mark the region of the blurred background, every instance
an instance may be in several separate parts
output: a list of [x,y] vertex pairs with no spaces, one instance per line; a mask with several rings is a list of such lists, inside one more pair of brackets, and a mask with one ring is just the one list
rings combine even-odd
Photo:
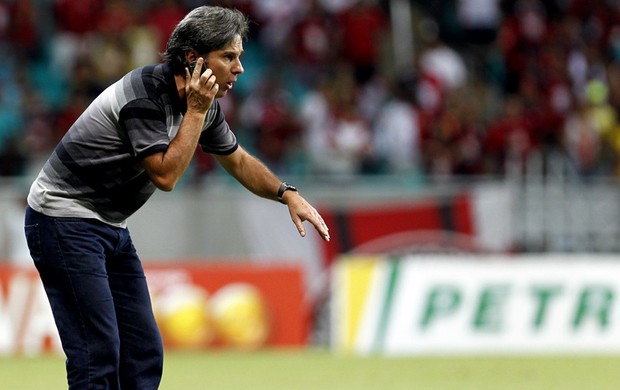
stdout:
[[[22,231],[24,200],[31,181],[64,133],[98,93],[134,67],[158,62],[173,26],[192,8],[205,4],[239,8],[253,21],[242,61],[246,70],[230,93],[220,101],[240,142],[284,179],[296,185],[321,212],[330,226],[332,241],[325,245],[313,234],[300,239],[284,207],[251,196],[223,172],[209,155],[197,153],[180,186],[171,194],[159,193],[129,221],[129,228],[151,276],[153,294],[167,295],[164,313],[171,313],[170,295],[199,307],[170,325],[178,335],[196,335],[189,344],[221,344],[200,318],[226,311],[212,300],[224,286],[235,284],[225,303],[240,301],[264,325],[245,346],[278,345],[341,344],[354,349],[353,334],[334,336],[334,328],[344,321],[332,308],[336,293],[341,314],[352,309],[350,332],[364,322],[350,290],[337,283],[349,269],[334,275],[334,266],[343,255],[368,256],[359,264],[395,264],[443,256],[477,266],[482,258],[506,265],[488,278],[509,279],[514,264],[545,262],[546,255],[555,255],[549,276],[579,253],[572,263],[607,264],[594,276],[578,270],[548,283],[566,283],[567,305],[587,305],[591,296],[583,285],[604,284],[603,300],[615,296],[615,281],[596,279],[614,269],[613,256],[620,251],[620,195],[617,184],[620,164],[620,2],[616,0],[433,0],[240,0],[218,1],[178,0],[1,0],[0,5],[0,207],[0,277],[6,302],[20,302],[13,295],[39,296],[36,278],[21,287],[19,276],[32,270]],[[33,315],[9,309],[0,319],[0,350],[10,353],[54,348],[52,329],[25,341],[11,333]],[[378,319],[382,335],[390,334],[388,312]],[[248,308],[257,290],[263,297],[262,310]],[[456,310],[456,295],[448,295],[443,314]],[[620,349],[613,328],[602,343]],[[598,309],[597,324],[618,325]],[[509,281],[519,286],[533,282],[525,276]],[[539,312],[552,295],[538,295]],[[413,299],[426,291],[398,291]],[[570,337],[556,345],[573,347]],[[277,333],[287,326],[294,334]],[[374,280],[369,270],[361,279]],[[209,272],[221,275],[215,283]],[[285,294],[294,301],[279,302]],[[371,291],[368,280],[361,291]],[[522,275],[535,273],[536,265]]]

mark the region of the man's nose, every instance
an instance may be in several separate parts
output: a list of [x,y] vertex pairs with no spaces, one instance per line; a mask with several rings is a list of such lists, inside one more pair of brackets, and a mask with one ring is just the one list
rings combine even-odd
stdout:
[[244,68],[240,60],[238,58],[233,66],[232,71],[235,74],[240,74],[244,73]]

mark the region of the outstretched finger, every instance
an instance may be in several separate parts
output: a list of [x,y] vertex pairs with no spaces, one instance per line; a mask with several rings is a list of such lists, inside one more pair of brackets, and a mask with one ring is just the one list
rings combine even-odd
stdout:
[[203,68],[204,60],[202,57],[200,57],[196,60],[195,65],[195,66],[193,70],[193,75],[191,76],[199,78],[201,76],[202,72],[201,72]]
[[318,223],[314,225],[316,229],[321,236],[324,241],[329,242],[330,240],[329,230],[327,226],[322,219],[322,218],[319,217],[319,221]]
[[329,234],[329,230],[323,219],[319,213],[314,209],[313,212],[307,220],[312,224],[320,235],[323,240],[329,242],[330,238]]
[[301,237],[305,237],[306,233],[301,218],[297,217],[295,217],[294,216],[293,221]]

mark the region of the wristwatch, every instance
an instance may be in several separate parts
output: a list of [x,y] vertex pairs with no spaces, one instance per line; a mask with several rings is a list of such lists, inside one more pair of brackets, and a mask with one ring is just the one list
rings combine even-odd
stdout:
[[286,204],[283,200],[283,196],[286,190],[287,191],[288,190],[298,192],[297,188],[285,182],[282,182],[279,188],[277,196],[277,200],[282,204]]

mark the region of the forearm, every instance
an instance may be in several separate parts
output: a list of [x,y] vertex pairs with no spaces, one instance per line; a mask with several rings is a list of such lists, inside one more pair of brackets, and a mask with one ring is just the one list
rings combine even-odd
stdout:
[[217,160],[226,170],[232,176],[247,189],[256,195],[267,199],[276,200],[278,191],[281,181],[265,164],[239,147],[239,149],[231,156],[216,156]]
[[170,144],[165,152],[158,153],[145,159],[145,168],[155,185],[159,188],[165,191],[169,191],[173,189],[176,184],[187,169],[195,152],[204,122],[204,114],[198,113],[187,113],[184,117],[177,134]]

